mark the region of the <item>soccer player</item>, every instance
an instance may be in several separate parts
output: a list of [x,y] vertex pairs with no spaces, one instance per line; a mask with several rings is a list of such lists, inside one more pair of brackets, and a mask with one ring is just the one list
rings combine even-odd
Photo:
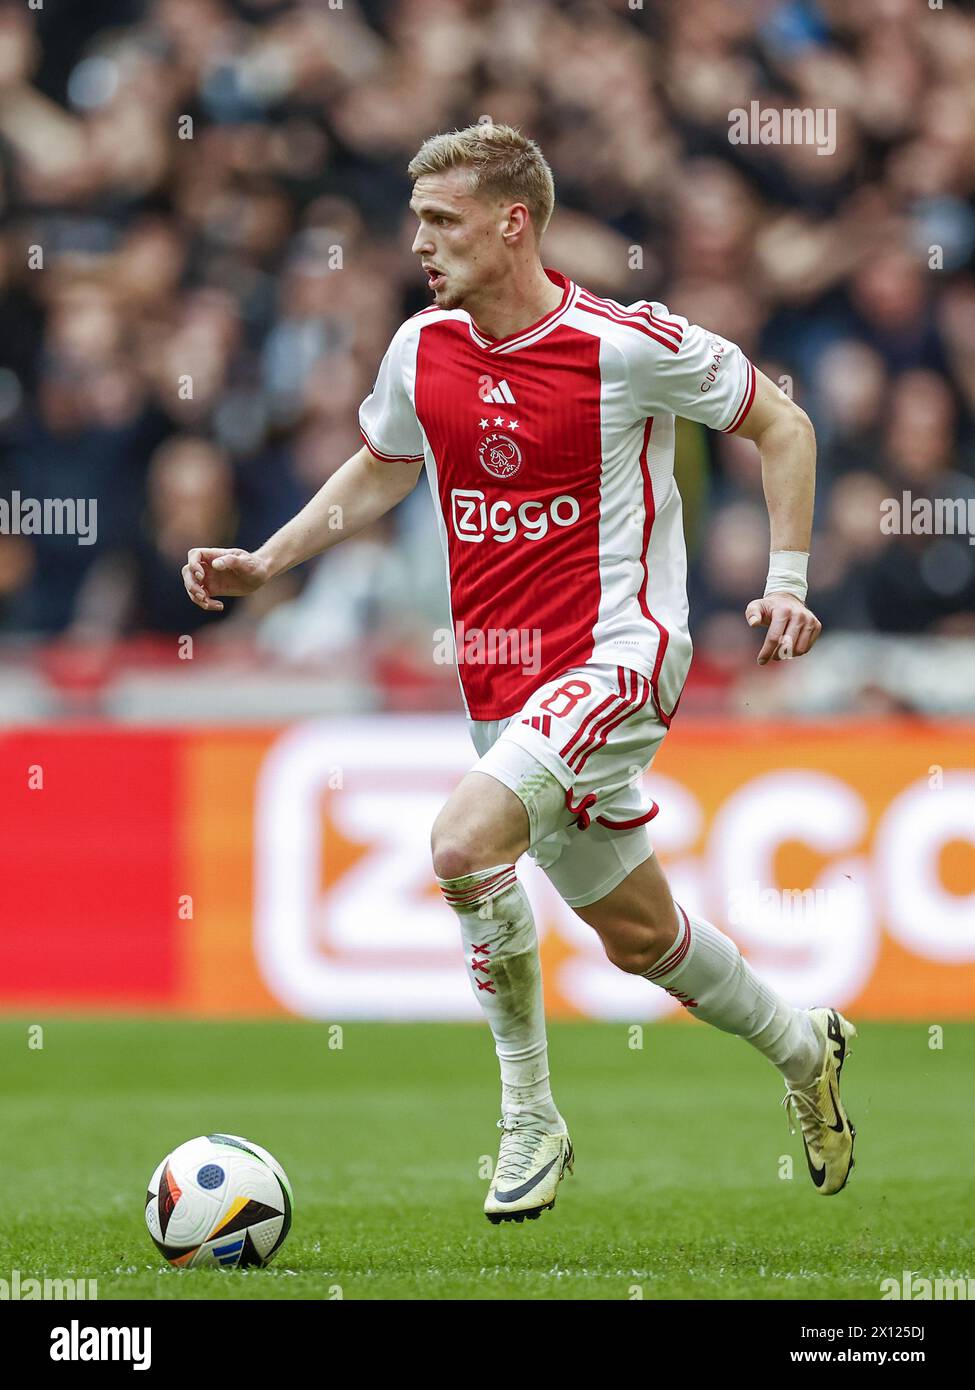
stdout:
[[[619,305],[542,266],[538,249],[555,202],[552,174],[537,145],[507,125],[481,125],[428,139],[409,165],[418,229],[414,244],[434,302],[400,326],[359,416],[365,446],[337,471],[303,510],[257,551],[202,547],[191,550],[182,576],[193,602],[211,612],[369,525],[409,494],[425,466],[444,550],[453,623],[466,645],[457,669],[471,736],[479,757],[441,809],[432,830],[433,866],[445,898],[458,917],[470,981],[494,1036],[502,1080],[500,1154],[483,1209],[492,1221],[533,1218],[551,1206],[574,1151],[551,1092],[537,936],[515,863],[527,850],[575,912],[598,933],[610,962],[674,996],[694,1016],[755,1046],[785,1077],[785,1103],[798,1117],[812,1181],[823,1195],[841,1190],[853,1164],[854,1131],[840,1097],[840,1072],[854,1027],[834,1009],[797,1010],[758,977],[726,934],[673,899],[645,828],[655,812],[638,787],[675,715],[690,661],[681,501],[673,476],[676,415],[753,439],[759,450],[772,534],[766,593],[747,604],[745,621],[767,629],[758,664],[806,655],[821,626],[804,602],[814,494],[815,442],[809,419],[736,346],[653,301]],[[471,634],[481,645],[481,662],[466,651]]]

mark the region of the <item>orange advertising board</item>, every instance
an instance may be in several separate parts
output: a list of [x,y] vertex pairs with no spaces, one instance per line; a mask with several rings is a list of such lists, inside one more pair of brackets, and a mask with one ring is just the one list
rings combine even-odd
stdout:
[[[462,720],[446,716],[334,718],[285,730],[26,731],[4,737],[3,824],[13,827],[0,848],[0,1006],[163,1009],[207,1015],[299,1014],[319,1018],[474,1018],[479,1014],[466,980],[456,922],[438,893],[429,857],[429,827],[448,793],[475,759]],[[909,722],[823,726],[702,725],[686,722],[669,735],[645,783],[661,810],[649,830],[679,902],[733,934],[752,963],[797,1004],[832,1003],[862,1016],[941,1020],[975,1015],[975,727]],[[593,932],[562,903],[543,873],[525,857],[518,866],[535,910],[550,1014],[639,1020],[682,1013],[670,996],[610,967]],[[28,784],[30,767],[43,769],[43,787]]]

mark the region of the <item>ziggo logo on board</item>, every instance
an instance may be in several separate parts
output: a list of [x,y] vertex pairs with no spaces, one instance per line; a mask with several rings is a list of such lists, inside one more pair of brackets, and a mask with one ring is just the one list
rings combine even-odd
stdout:
[[[261,974],[282,1005],[309,1017],[467,1018],[479,1016],[463,970],[456,920],[434,890],[428,836],[434,817],[475,756],[462,720],[445,715],[334,720],[292,729],[273,745],[261,770],[256,800],[254,946]],[[873,974],[884,931],[917,956],[945,966],[975,963],[975,894],[950,893],[941,879],[941,856],[957,840],[975,847],[975,771],[948,771],[938,792],[921,777],[886,802],[869,839],[869,796],[841,776],[817,769],[783,769],[749,774],[746,756],[736,753],[745,775],[706,825],[701,801],[691,786],[651,770],[645,790],[662,807],[650,830],[678,901],[729,930],[766,978],[798,1005],[831,1001],[839,1007],[862,991]],[[566,946],[545,985],[564,1008],[596,1017],[646,1020],[679,1007],[666,995],[610,966],[594,933],[563,903],[543,873],[526,856],[519,864],[542,941],[554,931]],[[802,842],[824,862],[814,882],[800,892],[775,887],[775,857],[786,842]],[[331,866],[322,810],[327,797],[328,817],[345,839],[367,849],[340,875]]]

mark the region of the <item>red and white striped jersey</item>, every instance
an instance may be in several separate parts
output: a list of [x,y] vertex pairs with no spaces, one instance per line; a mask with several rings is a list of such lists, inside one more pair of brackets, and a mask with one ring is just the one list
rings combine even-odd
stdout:
[[[503,719],[519,710],[533,690],[573,666],[592,661],[627,667],[648,677],[657,711],[666,725],[676,708],[691,660],[681,499],[673,477],[676,415],[731,433],[742,424],[755,394],[755,370],[736,345],[647,300],[624,306],[591,293],[553,270],[546,275],[564,291],[559,306],[531,327],[498,341],[480,331],[465,310],[425,309],[404,323],[390,343],[373,391],[360,408],[360,431],[373,454],[391,461],[424,460],[444,552],[461,687],[469,719]],[[481,660],[464,659],[459,641],[484,654]],[[470,646],[472,634],[482,634],[482,646]]]

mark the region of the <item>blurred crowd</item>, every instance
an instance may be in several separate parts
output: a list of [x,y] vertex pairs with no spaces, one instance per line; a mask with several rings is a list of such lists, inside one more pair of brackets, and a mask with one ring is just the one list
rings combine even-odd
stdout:
[[[888,496],[975,498],[975,17],[947,0],[942,10],[914,0],[567,0],[46,0],[41,10],[0,0],[0,496],[98,498],[98,544],[81,547],[69,536],[0,535],[0,635],[108,639],[142,633],[248,637],[272,660],[319,662],[365,638],[420,665],[430,660],[432,627],[448,622],[440,554],[425,484],[374,529],[232,609],[218,624],[187,603],[178,571],[191,544],[258,546],[359,446],[357,411],[397,324],[430,301],[412,256],[406,163],[427,135],[490,115],[537,137],[556,175],[557,207],[542,259],[599,292],[627,302],[650,297],[732,339],[806,408],[818,429],[820,463],[810,601],[829,631],[975,634],[975,548],[963,537],[885,535],[880,506]],[[755,653],[741,610],[765,585],[769,530],[755,446],[682,424],[677,455],[691,559],[692,629],[702,670],[732,674]],[[760,107],[837,108],[837,149],[729,143],[729,111]]]

